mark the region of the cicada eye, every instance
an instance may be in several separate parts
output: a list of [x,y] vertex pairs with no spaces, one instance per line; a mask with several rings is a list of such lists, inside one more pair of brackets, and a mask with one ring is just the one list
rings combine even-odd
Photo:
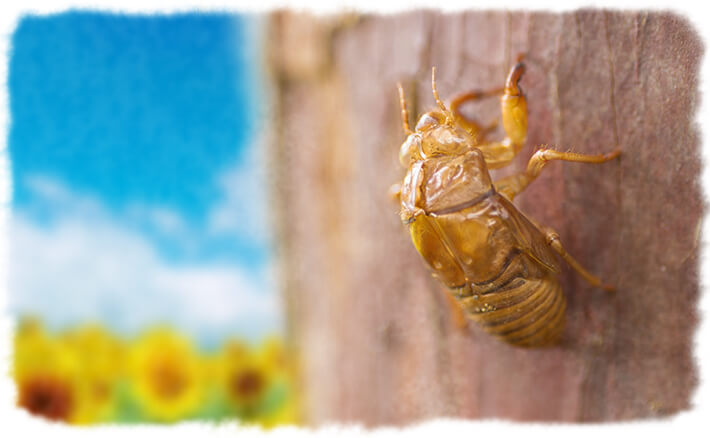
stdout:
[[431,129],[436,126],[440,124],[443,120],[438,117],[439,115],[433,112],[429,112],[421,116],[415,128],[416,131],[423,131]]
[[399,159],[401,164],[405,167],[409,167],[412,162],[418,160],[422,159],[421,152],[421,137],[416,134],[411,134],[407,139],[402,145],[400,150]]

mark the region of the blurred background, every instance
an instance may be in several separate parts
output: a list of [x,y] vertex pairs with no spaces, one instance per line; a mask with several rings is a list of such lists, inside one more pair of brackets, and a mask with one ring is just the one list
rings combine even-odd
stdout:
[[17,320],[13,370],[19,406],[39,416],[74,423],[164,421],[237,418],[266,425],[293,422],[297,417],[291,365],[283,346],[283,314],[279,297],[265,175],[264,130],[267,94],[261,49],[263,20],[256,16],[200,14],[141,16],[72,12],[46,16],[27,16],[19,20],[11,41],[8,82],[11,123],[8,142],[12,177],[12,211],[10,229],[9,308]]

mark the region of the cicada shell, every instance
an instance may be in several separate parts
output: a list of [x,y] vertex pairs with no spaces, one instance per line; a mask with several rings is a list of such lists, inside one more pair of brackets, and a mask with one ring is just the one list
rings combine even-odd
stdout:
[[[432,87],[438,108],[421,116],[414,130],[409,128],[406,106],[401,85],[399,89],[403,124],[408,136],[400,149],[400,161],[408,170],[400,187],[401,219],[408,228],[414,245],[437,279],[443,283],[468,317],[490,334],[512,345],[524,347],[551,346],[560,340],[565,324],[565,298],[557,277],[560,271],[559,256],[592,284],[611,291],[614,287],[606,285],[579,265],[564,249],[556,232],[539,226],[517,209],[511,201],[539,175],[547,162],[554,160],[601,163],[618,157],[619,149],[604,155],[588,155],[540,149],[531,158],[525,171],[493,182],[488,169],[507,166],[524,145],[527,129],[526,101],[519,84],[525,66],[519,61],[512,69],[503,88],[484,92],[471,92],[455,97],[448,108],[439,98],[433,70]],[[458,111],[465,101],[500,94],[505,139],[486,142],[484,129]]]

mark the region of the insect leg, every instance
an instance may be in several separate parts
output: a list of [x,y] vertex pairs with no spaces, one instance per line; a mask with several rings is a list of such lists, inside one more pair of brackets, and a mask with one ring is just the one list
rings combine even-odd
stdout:
[[506,137],[503,142],[521,146],[524,142],[527,134],[527,107],[526,100],[521,88],[519,86],[519,82],[525,70],[523,62],[518,62],[513,67],[510,72],[505,84],[504,93],[501,99],[501,110],[503,126],[506,133]]
[[606,291],[611,292],[615,291],[615,287],[609,284],[605,284],[597,277],[593,275],[586,270],[571,256],[565,250],[560,241],[559,234],[550,228],[543,228],[548,245],[556,252],[581,276],[589,283],[593,286],[602,288]]
[[447,289],[442,289],[446,297],[450,312],[452,316],[454,324],[458,329],[463,330],[467,328],[467,320],[462,306],[456,299],[453,294],[455,293],[453,289],[445,290]]
[[476,147],[482,151],[488,167],[493,169],[507,166],[521,149],[525,141],[527,133],[527,106],[525,97],[518,83],[524,72],[525,68],[523,62],[519,62],[514,65],[509,74],[501,98],[501,113],[503,126],[506,136],[502,141],[478,145]]
[[399,202],[400,201],[401,191],[401,185],[400,183],[396,183],[392,185],[391,185],[387,192],[388,198],[389,198],[393,201]]
[[529,160],[527,168],[524,172],[504,178],[495,183],[496,190],[511,200],[528,186],[534,179],[538,177],[544,167],[549,161],[558,160],[574,162],[595,163],[603,163],[619,156],[621,152],[618,148],[609,153],[605,154],[589,155],[576,153],[555,151],[556,150],[541,148]]
[[504,92],[504,88],[498,88],[496,89],[484,91],[476,90],[471,91],[454,96],[450,102],[449,108],[454,117],[454,121],[468,131],[472,135],[480,140],[488,133],[496,128],[498,122],[494,121],[489,125],[485,127],[481,127],[478,123],[464,115],[460,110],[460,106],[468,102],[500,95]]

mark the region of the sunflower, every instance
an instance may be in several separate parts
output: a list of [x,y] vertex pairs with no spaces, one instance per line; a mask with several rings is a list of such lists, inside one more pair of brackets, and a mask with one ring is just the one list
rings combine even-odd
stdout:
[[270,336],[265,339],[257,351],[257,354],[261,356],[264,361],[271,363],[278,373],[288,372],[289,366],[290,364],[286,352],[285,347],[281,339],[275,336]]
[[271,427],[281,424],[293,424],[297,422],[299,406],[294,396],[290,365],[282,344],[278,338],[269,338],[259,346],[250,347],[238,340],[230,340],[224,346],[215,362],[219,367],[219,379],[217,383],[223,394],[231,415],[236,415],[243,421],[260,424],[262,426]]
[[21,323],[15,336],[12,374],[16,382],[18,391],[17,404],[31,413],[40,416],[53,420],[71,421],[76,412],[77,387],[78,375],[78,363],[77,358],[47,335],[39,321],[35,320],[26,320]]
[[51,420],[68,422],[72,416],[75,406],[75,393],[69,381],[51,373],[43,374],[39,373],[23,377],[18,382],[18,395],[17,404],[29,412],[34,415],[41,416]]
[[203,400],[203,380],[201,363],[190,342],[167,329],[157,329],[145,334],[133,347],[130,356],[130,368],[133,391],[137,401],[149,416],[159,421],[174,421],[192,414]]
[[124,373],[124,360],[125,348],[119,340],[111,336],[105,329],[97,325],[88,325],[64,334],[59,341],[79,359],[80,367],[80,379],[77,384],[76,412],[71,421],[75,423],[84,424],[99,422],[111,419],[116,409],[115,405],[117,385]]
[[272,395],[267,407],[260,417],[258,422],[263,426],[268,428],[281,425],[298,424],[301,416],[301,410],[299,392],[297,386],[297,357],[293,350],[287,349],[280,338],[273,336],[264,340],[256,353],[262,362],[271,364],[274,370]]
[[222,379],[228,398],[238,410],[246,414],[250,413],[258,408],[259,403],[263,401],[274,379],[276,372],[275,364],[271,361],[266,360],[265,356],[257,355],[242,344],[236,341],[231,341],[225,347],[222,364],[223,368]]

